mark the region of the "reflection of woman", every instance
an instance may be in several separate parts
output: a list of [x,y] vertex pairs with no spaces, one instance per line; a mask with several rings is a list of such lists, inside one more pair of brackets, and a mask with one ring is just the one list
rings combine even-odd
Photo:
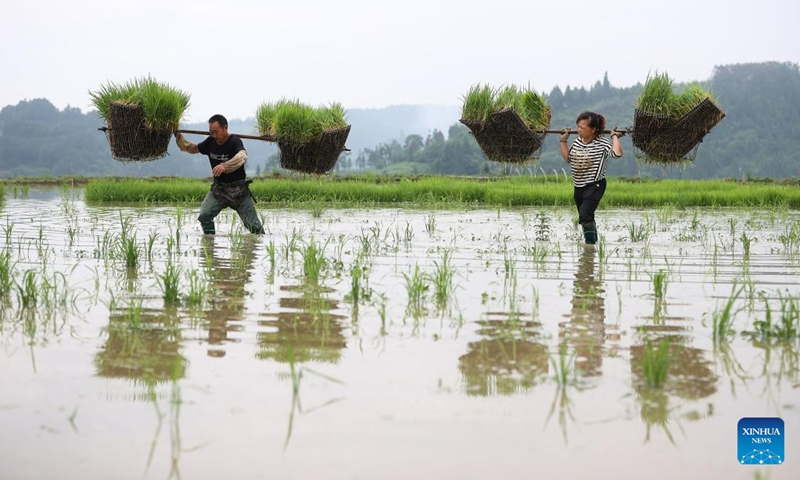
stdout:
[[623,153],[619,138],[624,132],[612,130],[610,140],[600,135],[605,128],[605,118],[601,115],[591,112],[582,112],[576,120],[578,137],[569,148],[567,144],[570,131],[564,128],[560,141],[560,150],[564,162],[570,164],[574,188],[574,199],[579,215],[579,222],[582,227],[586,244],[595,244],[598,238],[594,215],[606,189],[606,181],[605,177],[608,157],[619,158]]
[[595,249],[584,249],[578,261],[578,266],[573,284],[573,291],[571,321],[563,327],[569,342],[573,344],[576,352],[576,368],[584,375],[596,375],[600,374],[602,363],[602,345],[606,337],[605,326],[605,304],[603,284],[595,275]]

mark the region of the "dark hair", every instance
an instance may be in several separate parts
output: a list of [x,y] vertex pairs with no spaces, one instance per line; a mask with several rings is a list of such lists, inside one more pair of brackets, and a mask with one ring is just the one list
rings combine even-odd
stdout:
[[588,120],[588,127],[596,129],[595,137],[599,136],[605,128],[606,121],[604,116],[590,111],[585,111],[578,116],[576,120],[576,125],[582,120]]
[[228,122],[226,118],[222,115],[220,114],[216,114],[212,116],[211,116],[208,121],[209,124],[216,122],[221,126],[219,127],[226,127],[228,126]]

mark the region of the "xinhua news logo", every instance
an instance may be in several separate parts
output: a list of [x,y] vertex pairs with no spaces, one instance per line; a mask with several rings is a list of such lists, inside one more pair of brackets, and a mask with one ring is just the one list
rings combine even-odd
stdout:
[[785,436],[784,421],[780,418],[772,417],[764,418],[742,418],[738,424],[738,460],[741,465],[779,465],[785,463]]

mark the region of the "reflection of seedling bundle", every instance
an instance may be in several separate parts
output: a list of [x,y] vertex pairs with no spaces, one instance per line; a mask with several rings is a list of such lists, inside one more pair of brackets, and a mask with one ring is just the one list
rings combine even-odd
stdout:
[[283,99],[277,102],[261,103],[256,112],[256,116],[259,133],[263,136],[273,137],[277,140],[280,151],[280,163],[283,168],[306,173],[322,174],[332,170],[344,148],[351,127],[346,123],[344,110],[340,104],[334,103],[329,106],[315,108],[295,100]]
[[710,93],[697,84],[688,85],[679,95],[673,92],[673,82],[666,73],[649,77],[636,104],[632,140],[637,158],[656,163],[673,163],[694,160],[698,145],[714,126],[720,122],[725,114],[718,106]]
[[487,159],[505,163],[521,163],[537,159],[544,140],[544,130],[549,126],[551,118],[551,110],[541,95],[534,91],[510,85],[502,89],[495,89],[488,86],[474,85],[465,96],[460,121],[469,128]]
[[180,354],[180,331],[174,323],[176,319],[172,318],[164,311],[143,309],[140,301],[131,303],[127,308],[112,310],[109,320],[108,337],[103,349],[95,358],[95,365],[99,376],[114,378],[126,378],[145,385],[156,384],[184,377],[187,364],[187,360]]
[[191,95],[148,77],[130,81],[122,84],[109,83],[100,87],[97,91],[89,92],[95,107],[107,126],[106,132],[113,158],[122,161],[149,161],[162,158],[167,154],[167,149],[173,130],[177,128],[189,104]]

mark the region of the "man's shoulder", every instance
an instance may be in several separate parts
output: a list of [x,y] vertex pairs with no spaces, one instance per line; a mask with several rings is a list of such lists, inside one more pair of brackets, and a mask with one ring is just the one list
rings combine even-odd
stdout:
[[243,143],[240,137],[234,134],[230,134],[228,139],[227,142],[235,146],[239,146],[243,148]]

